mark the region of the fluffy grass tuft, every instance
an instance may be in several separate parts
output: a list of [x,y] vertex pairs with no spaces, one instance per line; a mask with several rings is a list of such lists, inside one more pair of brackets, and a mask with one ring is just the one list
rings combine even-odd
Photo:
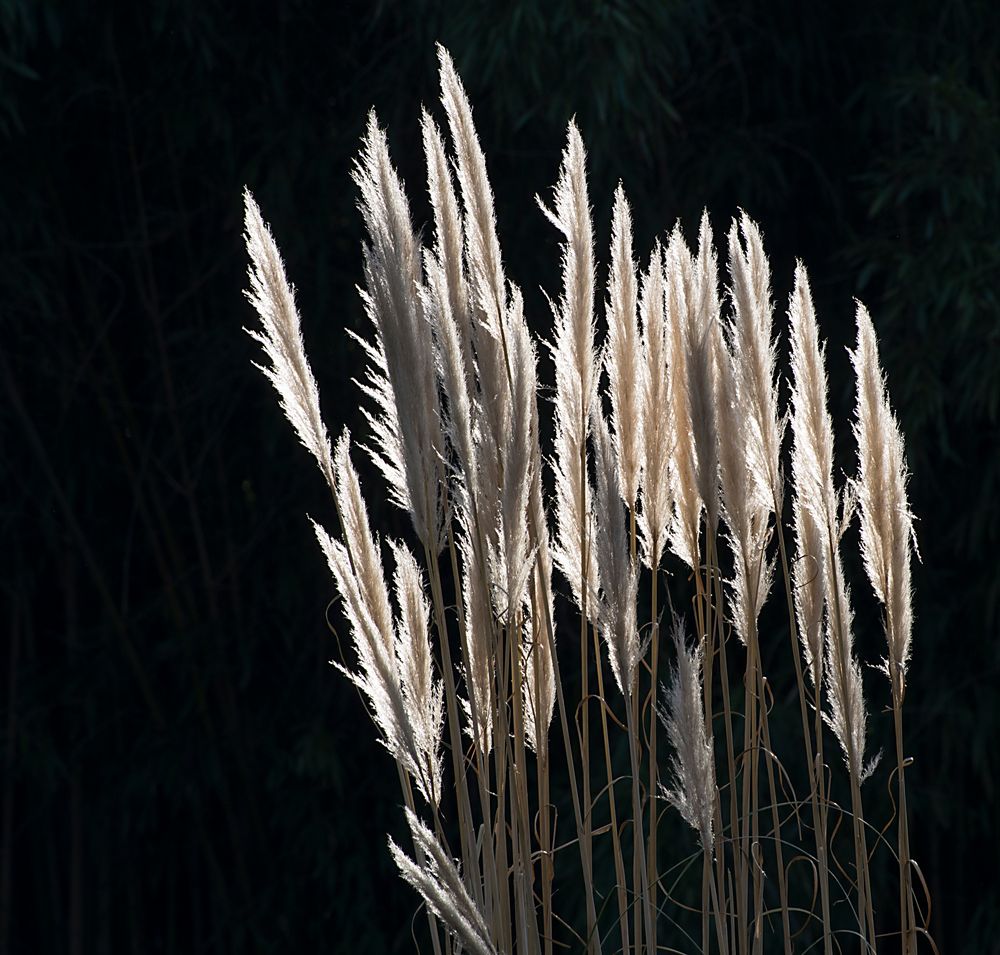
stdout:
[[[370,323],[360,387],[369,432],[364,444],[391,501],[410,515],[413,540],[382,543],[372,530],[347,431],[331,446],[281,255],[249,191],[245,197],[250,300],[261,322],[253,331],[282,408],[329,484],[340,527],[335,535],[314,524],[352,639],[354,664],[336,665],[361,691],[383,744],[396,762],[414,852],[388,845],[401,874],[422,899],[434,953],[503,953],[700,951],[752,955],[771,950],[884,950],[895,933],[906,955],[928,936],[913,894],[901,716],[913,631],[911,556],[914,548],[903,439],[888,400],[871,317],[859,304],[855,347],[857,475],[837,495],[824,353],[805,268],[798,263],[789,308],[791,400],[783,409],[769,267],[759,227],[741,211],[727,234],[729,293],[720,296],[720,271],[707,212],[692,251],[677,224],[636,266],[630,207],[621,183],[614,192],[604,326],[595,320],[595,261],[583,134],[570,122],[550,208],[538,203],[562,237],[559,290],[551,301],[554,445],[541,446],[539,344],[529,329],[522,294],[504,272],[492,193],[467,94],[446,50],[438,48],[444,127],[424,110],[421,125],[432,227],[419,237],[383,131],[371,114],[353,173],[366,234],[361,295]],[[866,818],[861,786],[876,767],[865,759],[868,715],[842,547],[856,497],[864,570],[883,608],[897,759],[899,920],[875,909],[869,862],[882,841]],[[790,778],[780,752],[796,742],[770,734],[795,691],[772,683],[766,667],[790,646],[795,665],[806,778]],[[701,905],[687,849],[662,839],[668,803],[696,830],[700,844]],[[780,577],[786,598],[790,639],[783,650],[763,607]],[[691,642],[675,614],[671,639],[661,642],[660,601],[690,606]],[[831,735],[843,754],[843,766],[824,762]],[[560,632],[567,618],[580,629],[578,647]],[[573,805],[571,823],[557,817],[563,792]],[[656,699],[665,660],[672,674],[662,699]],[[657,748],[657,715],[672,753]],[[786,551],[786,495],[794,546]],[[580,670],[564,679],[561,658]]]

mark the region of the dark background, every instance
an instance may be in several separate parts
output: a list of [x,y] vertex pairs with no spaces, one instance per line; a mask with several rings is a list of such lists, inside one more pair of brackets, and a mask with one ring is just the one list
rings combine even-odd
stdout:
[[[342,330],[365,326],[354,285],[361,277],[361,227],[349,172],[369,106],[376,107],[409,190],[418,227],[429,220],[417,126],[420,103],[437,108],[435,40],[449,46],[471,95],[492,178],[509,276],[523,287],[534,327],[548,327],[539,286],[558,291],[558,243],[532,201],[554,183],[567,119],[575,113],[590,153],[591,194],[602,260],[613,188],[620,176],[635,207],[639,251],[681,217],[690,236],[705,205],[719,237],[740,205],[762,224],[773,267],[777,314],[783,316],[796,255],[808,263],[829,358],[840,468],[854,470],[848,422],[853,394],[845,348],[853,333],[853,295],[871,307],[907,445],[923,563],[917,567],[914,657],[906,705],[913,851],[933,892],[933,929],[942,952],[995,952],[999,933],[997,866],[1000,465],[997,414],[1000,397],[1000,5],[989,2],[758,2],[340,3],[150,2],[120,5],[0,1],[0,470],[2,802],[0,953],[406,952],[417,897],[394,876],[384,833],[402,838],[397,780],[356,694],[326,662],[342,655],[324,620],[333,588],[304,515],[334,523],[323,483],[253,368],[241,233],[241,188],[251,186],[287,258],[332,433],[361,423],[353,384],[361,355]],[[878,611],[854,565],[860,653],[873,664],[882,654]],[[874,748],[892,753],[885,679],[867,671]],[[376,524],[397,535],[409,529],[365,471]],[[874,825],[889,819],[885,764],[866,793]]]

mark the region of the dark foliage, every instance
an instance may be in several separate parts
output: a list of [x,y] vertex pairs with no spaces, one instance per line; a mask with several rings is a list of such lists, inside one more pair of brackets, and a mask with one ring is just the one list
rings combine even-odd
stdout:
[[[415,896],[394,876],[384,833],[402,839],[397,782],[356,694],[325,662],[341,653],[323,618],[332,587],[304,516],[330,517],[322,483],[252,368],[241,239],[241,187],[249,183],[276,232],[295,282],[331,428],[356,421],[358,351],[342,330],[359,327],[360,227],[348,170],[370,105],[389,127],[394,153],[424,220],[417,109],[436,100],[434,40],[451,48],[475,105],[497,195],[502,246],[540,329],[546,317],[538,286],[554,289],[558,246],[531,199],[554,181],[566,120],[575,113],[588,146],[598,240],[605,247],[612,191],[619,175],[635,205],[639,248],[681,216],[690,234],[703,205],[720,233],[739,204],[764,226],[775,272],[775,301],[783,314],[795,255],[807,261],[830,354],[841,468],[854,469],[846,424],[852,400],[846,355],[856,293],[871,307],[908,446],[923,562],[916,570],[917,624],[907,709],[912,844],[934,897],[933,929],[942,951],[989,951],[999,933],[995,805],[998,794],[1000,555],[1000,307],[1000,7],[980,0],[871,4],[593,2],[260,4],[160,1],[129,5],[0,1],[0,255],[3,613],[0,953],[408,951]],[[872,663],[881,655],[878,609],[857,585],[861,653]],[[775,637],[773,680],[779,694],[790,686],[786,638]],[[871,787],[872,821],[881,826],[891,815],[883,771]],[[873,735],[891,751],[889,717],[873,705]],[[378,523],[405,534],[406,520],[383,505]],[[872,699],[887,700],[884,679],[866,672]],[[877,871],[892,906],[891,866]]]

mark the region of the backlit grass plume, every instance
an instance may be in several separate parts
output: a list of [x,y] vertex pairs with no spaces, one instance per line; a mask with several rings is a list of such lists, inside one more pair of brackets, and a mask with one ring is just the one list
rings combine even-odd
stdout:
[[263,221],[258,206],[248,190],[244,192],[245,214],[245,241],[251,265],[248,271],[250,287],[246,295],[258,314],[262,330],[246,330],[262,348],[271,365],[258,366],[278,392],[281,407],[302,443],[316,459],[328,483],[333,485],[333,469],[330,441],[320,410],[317,385],[306,357],[293,290],[287,279],[283,262],[270,230]]
[[854,432],[858,447],[859,471],[856,483],[860,515],[861,549],[869,581],[885,610],[885,630],[888,652],[884,667],[891,684],[896,747],[899,800],[898,854],[900,867],[900,914],[905,952],[916,952],[916,927],[911,888],[912,879],[906,797],[902,712],[911,647],[912,619],[911,552],[915,549],[913,523],[906,488],[908,478],[902,432],[888,402],[884,375],[880,366],[874,327],[867,311],[859,302],[857,309],[857,345],[851,356],[857,379],[857,400]]
[[637,321],[637,279],[632,254],[633,243],[631,213],[621,183],[615,191],[612,229],[611,259],[606,310],[608,333],[605,362],[609,383],[615,451],[623,500],[631,509],[636,506],[643,454],[643,419],[641,411],[645,381],[645,371]]
[[857,406],[854,432],[858,447],[859,469],[857,488],[861,533],[862,554],[869,579],[876,594],[885,607],[888,648],[886,671],[900,700],[904,695],[912,632],[912,602],[910,560],[914,539],[913,522],[906,491],[908,476],[905,460],[903,437],[886,395],[884,375],[880,366],[874,328],[867,310],[859,304],[857,310],[857,347],[851,355],[857,378]]
[[700,646],[692,648],[685,642],[681,620],[674,620],[673,637],[677,658],[664,709],[660,714],[675,754],[672,760],[673,788],[663,788],[661,793],[678,808],[685,820],[696,830],[706,852],[712,852],[715,843],[714,820],[715,773],[712,744],[706,733],[702,700],[702,650]]
[[539,202],[544,213],[563,235],[563,290],[559,301],[552,306],[555,319],[555,336],[552,348],[556,382],[555,417],[556,430],[554,467],[556,488],[557,548],[553,558],[571,583],[577,603],[585,611],[599,582],[593,547],[586,542],[593,531],[590,484],[587,469],[587,443],[597,383],[594,340],[592,230],[587,192],[584,146],[577,126],[570,124],[552,212]]

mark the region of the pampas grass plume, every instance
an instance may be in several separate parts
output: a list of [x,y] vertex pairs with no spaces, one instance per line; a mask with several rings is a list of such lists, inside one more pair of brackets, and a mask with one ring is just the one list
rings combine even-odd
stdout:
[[854,431],[859,457],[859,475],[856,483],[860,516],[862,556],[869,579],[877,596],[886,608],[888,647],[886,670],[893,684],[894,694],[902,700],[909,660],[912,629],[912,594],[910,557],[915,537],[906,488],[908,478],[902,433],[888,402],[884,375],[880,366],[875,331],[868,311],[859,303],[857,309],[857,345],[851,356],[857,379],[857,401]]
[[330,442],[320,411],[318,389],[306,356],[293,289],[287,279],[283,262],[270,230],[263,221],[259,207],[248,189],[244,191],[245,215],[245,240],[250,260],[248,272],[251,289],[245,294],[259,315],[263,331],[245,330],[261,346],[271,363],[270,367],[255,365],[271,382],[279,396],[281,406],[302,443],[316,459],[328,483],[333,486],[333,471]]
[[675,753],[672,760],[673,789],[661,788],[661,794],[677,807],[686,821],[698,832],[705,852],[711,852],[714,847],[713,815],[715,795],[715,771],[711,740],[706,733],[702,695],[702,643],[692,647],[685,642],[682,622],[675,616],[673,624],[673,639],[677,654],[677,661],[668,690],[665,694],[666,704],[659,713]]

